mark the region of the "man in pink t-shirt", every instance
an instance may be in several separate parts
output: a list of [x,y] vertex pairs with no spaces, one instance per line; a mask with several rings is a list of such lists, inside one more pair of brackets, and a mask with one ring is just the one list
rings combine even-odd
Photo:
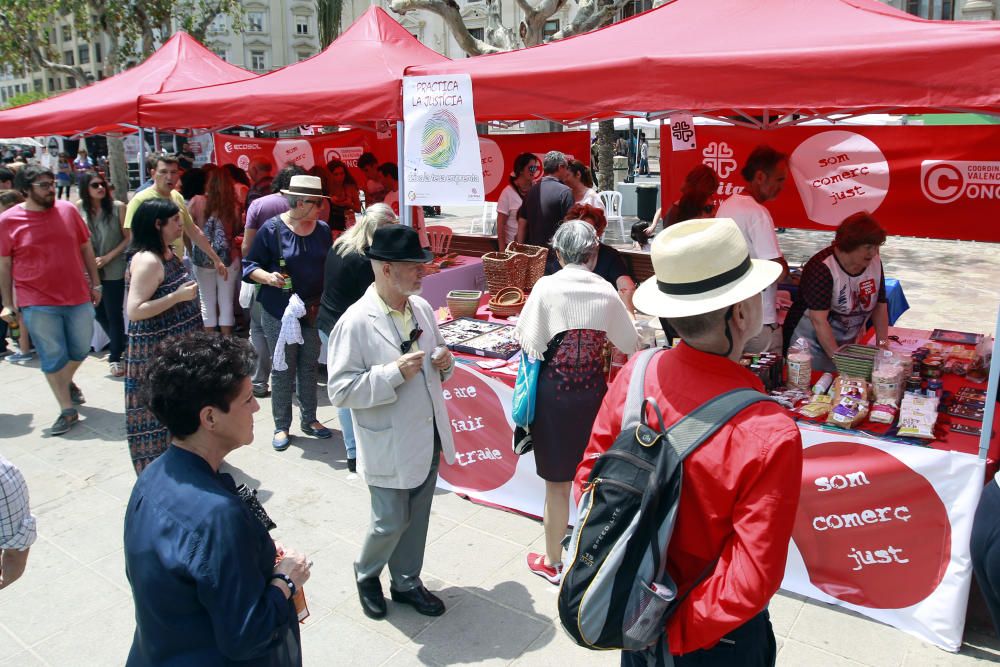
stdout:
[[[17,286],[18,306],[6,305],[0,312],[0,317],[9,324],[15,322],[19,308],[39,354],[42,370],[62,411],[51,429],[51,435],[60,435],[68,431],[80,418],[74,406],[85,402],[82,392],[73,382],[73,376],[89,351],[95,313],[94,307],[101,300],[101,283],[88,229],[74,205],[55,198],[55,179],[52,171],[36,165],[27,165],[16,174],[15,187],[26,197],[26,201],[5,211],[0,217],[0,291],[4,304],[13,304],[13,284]],[[90,286],[85,277],[85,271],[90,277]]]

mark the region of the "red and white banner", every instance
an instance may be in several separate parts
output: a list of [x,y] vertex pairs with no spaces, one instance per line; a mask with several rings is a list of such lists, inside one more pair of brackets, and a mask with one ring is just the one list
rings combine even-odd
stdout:
[[753,148],[764,143],[790,156],[790,175],[783,192],[767,205],[778,227],[834,230],[849,214],[868,210],[890,234],[999,242],[1000,226],[994,223],[1000,216],[1000,126],[808,126],[762,131],[736,127],[698,126],[696,151],[664,152],[661,158],[661,191],[665,207],[677,198],[686,173],[698,163],[710,165],[720,177],[719,201],[747,186],[739,172]]
[[[953,652],[960,649],[972,573],[969,546],[972,524],[985,473],[985,462],[972,455],[888,442],[803,426],[804,455],[802,491],[782,588],[823,602],[843,606]],[[544,482],[537,476],[532,454],[519,457],[512,453],[511,387],[460,364],[444,389],[456,447],[455,464],[441,464],[438,486],[483,502],[538,517],[544,512]]]
[[513,387],[481,374],[466,364],[458,364],[452,376],[444,386],[444,398],[451,422],[456,452],[455,462],[449,466],[442,457],[437,486],[482,502],[514,510],[538,518],[542,517],[545,491],[544,481],[537,476],[532,452],[519,457],[512,450],[513,421],[511,415]]
[[960,650],[972,573],[969,544],[974,514],[983,486],[985,462],[972,455],[906,445],[803,427],[804,460],[801,496],[782,588],[820,601],[841,606],[890,625],[950,651]]
[[[234,164],[246,170],[254,158],[266,159],[279,168],[290,162],[296,162],[306,169],[318,164],[325,165],[332,159],[339,159],[346,163],[356,182],[362,186],[367,181],[357,166],[357,160],[363,152],[372,152],[380,162],[395,162],[398,166],[396,141],[391,131],[382,138],[374,132],[364,130],[351,130],[342,132],[284,139],[249,138],[215,133],[215,164]],[[559,132],[554,133],[495,135],[480,136],[479,140],[486,200],[495,202],[506,185],[516,157],[523,152],[536,153],[541,164],[542,155],[551,150],[559,150],[572,159],[578,159],[590,165],[589,132]],[[537,178],[541,178],[541,168],[536,173]]]

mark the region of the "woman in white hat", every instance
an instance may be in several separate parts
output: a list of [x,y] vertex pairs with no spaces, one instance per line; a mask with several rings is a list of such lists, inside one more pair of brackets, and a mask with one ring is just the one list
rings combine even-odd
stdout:
[[[327,223],[318,219],[320,207],[326,197],[319,177],[304,175],[292,176],[288,189],[280,191],[288,200],[289,210],[265,222],[256,235],[248,254],[243,259],[243,280],[261,284],[257,299],[262,308],[261,321],[271,356],[281,347],[279,358],[284,357],[287,370],[272,369],[272,411],[274,419],[273,448],[278,451],[287,450],[292,416],[292,392],[297,395],[301,411],[300,426],[303,434],[328,439],[333,433],[316,419],[316,370],[320,344],[316,322],[323,285],[325,259],[333,241]],[[294,328],[287,310],[293,292],[306,304],[305,312],[298,320],[302,343],[284,341]]]

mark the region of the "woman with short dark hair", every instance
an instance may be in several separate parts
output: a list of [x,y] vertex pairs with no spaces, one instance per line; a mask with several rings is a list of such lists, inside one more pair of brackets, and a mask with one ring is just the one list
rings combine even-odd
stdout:
[[883,345],[888,335],[888,313],[880,248],[886,242],[886,233],[869,213],[859,212],[845,219],[838,228],[832,244],[812,257],[804,266],[798,293],[784,324],[784,349],[801,338],[809,343],[813,370],[834,371],[833,356],[840,346],[857,341],[864,332],[869,321],[875,326],[878,344]]
[[179,336],[201,327],[202,323],[196,283],[188,273],[180,259],[173,252],[171,244],[182,235],[179,209],[172,201],[158,198],[143,202],[134,213],[131,226],[132,238],[129,251],[132,256],[126,278],[129,286],[127,312],[129,318],[125,389],[126,401],[126,431],[130,455],[137,474],[167,449],[170,433],[143,404],[139,395],[147,378],[147,365],[154,357],[154,348],[165,339]]
[[309,578],[310,561],[302,554],[280,548],[270,537],[263,519],[242,498],[230,475],[218,472],[223,459],[231,452],[253,441],[254,415],[259,409],[249,377],[254,353],[244,340],[198,331],[188,336],[167,340],[152,353],[142,402],[173,435],[173,443],[140,477],[132,490],[124,521],[125,570],[134,598],[136,630],[126,665],[254,665],[274,667],[299,667],[302,663],[298,618],[292,596]]

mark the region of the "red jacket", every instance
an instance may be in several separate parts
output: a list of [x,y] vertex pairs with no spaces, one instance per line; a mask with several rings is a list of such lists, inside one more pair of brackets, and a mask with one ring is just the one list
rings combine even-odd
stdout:
[[[798,428],[782,407],[772,403],[758,403],[742,411],[685,460],[683,484],[676,524],[667,555],[667,568],[683,594],[717,557],[715,568],[686,598],[666,626],[671,653],[678,655],[713,646],[718,640],[763,610],[782,580],[802,479],[802,444]],[[730,389],[748,387],[764,390],[755,375],[725,357],[701,352],[681,342],[676,349],[657,355],[646,372],[645,395],[655,399],[668,426],[710,399]],[[595,459],[612,445],[621,430],[622,413],[632,368],[631,363],[621,371],[605,397],[575,479],[576,494],[589,475]],[[648,422],[655,425],[654,411],[648,410]]]

